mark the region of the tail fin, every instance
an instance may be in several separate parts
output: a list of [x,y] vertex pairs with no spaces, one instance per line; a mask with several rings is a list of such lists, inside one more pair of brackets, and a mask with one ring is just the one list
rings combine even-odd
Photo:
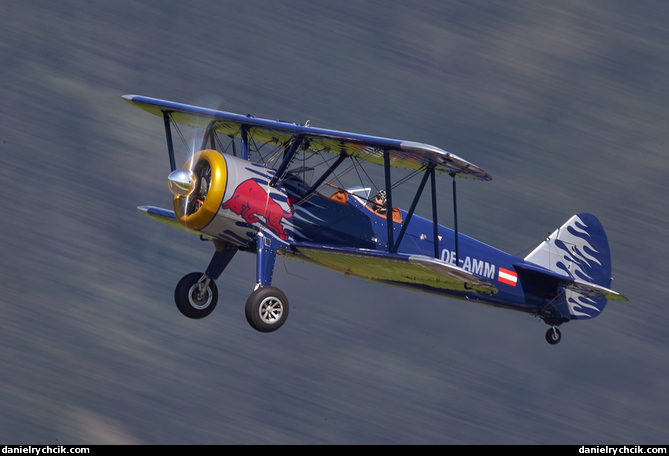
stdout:
[[[581,213],[572,217],[551,235],[526,257],[525,261],[536,264],[563,276],[567,276],[578,282],[597,285],[606,289],[610,288],[611,278],[611,257],[607,237],[601,224],[595,216],[585,213]],[[565,296],[571,319],[585,319],[597,316],[607,303],[607,299],[598,299],[577,291],[573,288],[565,290]]]
[[611,259],[607,237],[601,224],[595,216],[585,213],[572,216],[567,222],[554,232],[531,253],[524,260],[539,265],[558,273],[609,288],[611,281]]

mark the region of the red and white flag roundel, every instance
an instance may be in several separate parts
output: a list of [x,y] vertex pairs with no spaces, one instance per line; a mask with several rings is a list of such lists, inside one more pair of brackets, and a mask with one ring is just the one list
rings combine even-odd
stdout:
[[500,267],[499,269],[498,280],[501,282],[515,287],[517,282],[517,273],[514,271],[508,270]]

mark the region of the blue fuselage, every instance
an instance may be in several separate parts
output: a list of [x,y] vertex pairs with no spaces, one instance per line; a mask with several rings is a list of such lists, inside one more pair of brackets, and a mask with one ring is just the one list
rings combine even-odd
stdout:
[[[535,313],[544,302],[543,290],[525,290],[513,265],[523,263],[522,259],[496,249],[465,235],[458,234],[458,253],[456,254],[455,231],[439,224],[438,229],[438,256],[440,260],[455,265],[495,285],[498,290],[496,294],[473,293],[436,289],[420,285],[393,283],[400,286],[490,305],[531,313]],[[387,217],[371,209],[362,198],[343,192],[338,192],[330,198],[316,193],[295,207],[292,219],[294,241],[341,247],[388,251]],[[435,257],[433,221],[413,215],[397,250],[398,253]],[[396,209],[393,223],[395,236],[401,229],[401,223],[409,215],[404,210]],[[288,195],[292,193],[288,184]]]
[[[388,231],[386,215],[374,211],[367,203],[367,193],[358,190],[338,191],[329,197],[316,192],[311,193],[303,181],[289,174],[274,187],[269,184],[275,173],[271,169],[226,155],[225,162],[227,181],[216,216],[201,232],[207,235],[236,244],[241,248],[253,248],[258,232],[262,230],[284,246],[284,252],[289,252],[292,242],[344,249],[394,253],[434,258],[459,267],[494,286],[496,292],[492,293],[436,288],[420,283],[408,283],[404,281],[377,281],[415,290],[536,314],[556,293],[555,285],[540,275],[518,271],[516,266],[525,264],[524,260],[496,249],[465,235],[457,234],[451,229],[437,224],[437,248],[435,249],[434,222],[416,215],[412,216],[398,245],[388,246]],[[393,212],[393,234],[396,242],[408,216],[407,211],[396,208]],[[269,283],[270,273],[259,273],[259,283]],[[258,252],[262,246],[254,245]]]

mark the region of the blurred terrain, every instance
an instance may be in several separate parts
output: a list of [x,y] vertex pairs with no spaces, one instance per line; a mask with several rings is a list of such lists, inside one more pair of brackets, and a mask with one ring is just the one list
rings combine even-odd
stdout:
[[[668,229],[669,4],[662,1],[435,1],[224,1],[3,1],[0,5],[0,169],[6,201],[0,215],[0,441],[4,444],[273,444],[277,443],[542,444],[666,444],[669,436],[669,338],[667,332]],[[428,143],[456,153],[492,174],[491,183],[463,181],[459,188],[460,231],[520,257],[576,212],[593,212],[606,227],[613,257],[614,289],[630,298],[631,303],[611,303],[597,319],[563,325],[563,342],[551,347],[544,341],[545,324],[529,316],[371,284],[298,263],[278,262],[273,282],[289,296],[292,314],[280,332],[260,335],[247,325],[242,309],[254,281],[254,256],[239,253],[219,280],[220,302],[214,314],[199,322],[181,317],[173,303],[173,288],[184,273],[204,270],[214,249],[193,236],[142,217],[135,208],[143,203],[171,207],[165,179],[169,171],[162,121],[127,105],[120,96],[129,92],[144,95],[337,129]],[[440,214],[451,214],[450,180],[445,179]],[[409,207],[413,193],[410,186],[397,204]]]

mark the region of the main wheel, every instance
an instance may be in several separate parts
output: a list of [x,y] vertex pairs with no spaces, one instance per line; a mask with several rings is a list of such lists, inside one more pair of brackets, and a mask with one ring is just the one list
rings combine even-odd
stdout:
[[553,327],[547,331],[546,334],[546,339],[549,344],[554,345],[561,341],[561,334],[560,330],[556,327]]
[[259,288],[252,293],[247,300],[245,310],[247,320],[252,327],[261,332],[271,332],[280,328],[285,322],[288,316],[289,308],[288,300],[283,292],[277,288],[270,286]]
[[175,300],[177,307],[181,313],[187,317],[195,319],[203,318],[210,314],[216,306],[218,297],[217,287],[214,281],[209,281],[208,285],[204,287],[199,283],[204,274],[195,272],[186,275],[178,283],[175,290]]

